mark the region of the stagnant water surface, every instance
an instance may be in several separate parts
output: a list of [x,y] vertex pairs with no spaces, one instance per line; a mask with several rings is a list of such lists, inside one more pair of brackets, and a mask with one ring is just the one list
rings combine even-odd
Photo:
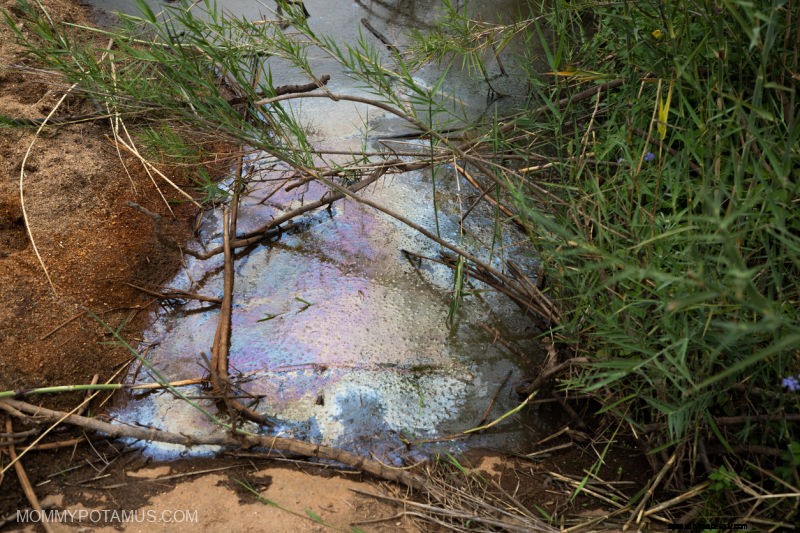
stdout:
[[[348,199],[303,219],[299,229],[283,235],[277,243],[260,247],[237,261],[230,356],[231,380],[243,390],[262,399],[255,408],[280,420],[276,433],[368,453],[399,464],[436,447],[486,446],[519,451],[535,435],[534,422],[513,418],[472,439],[407,447],[408,442],[431,440],[476,426],[490,408],[493,419],[518,404],[512,387],[528,374],[539,356],[531,323],[509,301],[477,284],[475,294],[466,298],[454,325],[446,323],[453,276],[449,268],[434,263],[410,261],[402,249],[437,258],[441,248],[395,220]],[[205,304],[192,302],[162,312],[145,337],[144,349],[151,364],[168,380],[204,376],[220,311]],[[491,248],[498,269],[509,256],[532,272],[530,253],[518,247],[525,237],[507,228],[497,232],[491,209],[483,204],[470,213],[463,233],[458,226],[459,214],[471,204],[475,193],[447,167],[436,175],[440,235],[486,257]],[[322,149],[382,148],[376,139],[403,129],[404,124],[362,105],[313,99],[293,103],[294,110],[314,133],[314,144]],[[400,42],[403,28],[423,25],[436,14],[435,2],[360,2],[307,0],[313,30],[351,41],[358,36],[361,17]],[[136,395],[113,414],[119,422],[148,425],[196,436],[216,431],[205,415],[167,392]],[[260,170],[263,162],[247,162],[260,184],[251,188],[242,200],[238,227],[240,234],[259,227],[264,221],[321,196],[326,190],[318,185],[278,193],[263,201],[282,174],[281,169]],[[382,179],[363,194],[433,231],[436,226],[431,173],[411,172]],[[222,296],[222,256],[202,262],[187,257],[187,266],[169,286],[217,296]],[[485,85],[464,75],[455,76],[444,86],[476,115],[486,111]],[[330,90],[352,94],[359,90],[338,69],[320,56],[311,61],[316,71],[331,74]],[[221,212],[206,213],[197,250],[221,243]],[[266,11],[264,4],[226,1],[225,8],[255,18]],[[278,84],[307,82],[278,64],[270,66]],[[217,410],[200,387],[182,390],[211,412]],[[183,451],[177,446],[147,445],[144,452],[161,457]],[[495,331],[517,346],[522,358],[495,341]],[[513,8],[515,2],[487,2],[497,14]],[[138,382],[156,381],[145,367],[134,373]],[[419,73],[421,82],[438,74],[433,67]],[[502,82],[513,90],[514,78]]]

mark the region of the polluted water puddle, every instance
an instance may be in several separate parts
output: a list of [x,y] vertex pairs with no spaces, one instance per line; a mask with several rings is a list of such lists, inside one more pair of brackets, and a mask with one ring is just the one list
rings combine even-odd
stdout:
[[[500,416],[520,404],[513,387],[530,374],[540,355],[531,321],[508,299],[473,281],[454,321],[447,321],[454,286],[451,268],[415,256],[442,257],[443,248],[402,223],[356,201],[346,199],[295,220],[296,225],[275,240],[236,257],[229,364],[231,382],[244,402],[254,397],[253,409],[278,421],[268,432],[375,456],[391,464],[403,465],[440,450],[462,450],[468,446],[520,451],[536,436],[538,421],[512,417],[468,439],[433,442]],[[400,214],[501,269],[510,257],[530,274],[536,270],[523,236],[507,226],[499,230],[491,206],[481,203],[472,209],[462,228],[458,221],[476,197],[452,167],[443,166],[434,173],[417,171],[387,176],[358,193]],[[168,381],[206,376],[220,309],[203,302],[188,301],[161,311],[139,347],[151,368]],[[372,139],[397,132],[397,121],[360,105],[316,99],[292,104],[292,110],[312,127],[316,149],[338,151],[353,149],[385,150],[385,145]],[[240,203],[237,230],[241,235],[305,203],[317,201],[328,189],[313,182],[289,191],[277,187],[291,172],[254,159],[248,162],[252,181]],[[196,437],[222,432],[203,412],[167,390],[134,395],[112,413],[117,423],[148,426]],[[210,296],[222,297],[222,254],[203,261],[186,256],[186,267],[167,286]],[[371,13],[359,3],[340,2],[342,10],[330,9],[331,18],[313,17],[317,3],[307,1],[315,31],[331,34],[334,28],[359,36],[358,20]],[[222,244],[222,211],[214,210],[204,215],[196,252]],[[185,453],[212,453],[217,448],[137,443],[147,455],[163,460]],[[209,391],[197,385],[180,389],[198,407],[221,416]],[[398,35],[409,17],[396,10],[393,17],[376,17],[371,22],[387,35]],[[358,87],[323,61],[314,70],[334,73],[330,86],[337,92],[355,93]],[[127,379],[142,384],[159,380],[147,366],[138,365]],[[410,141],[402,145],[406,150],[427,149]],[[243,430],[268,431],[243,422]],[[518,347],[509,351],[497,337]],[[285,83],[300,82],[286,72]],[[413,17],[425,16],[418,5]],[[282,76],[276,65],[272,76]],[[479,111],[487,108],[484,96]]]
[[[401,464],[408,456],[464,446],[461,442],[443,444],[423,443],[471,428],[516,407],[519,400],[512,387],[524,378],[538,351],[529,319],[503,297],[474,282],[475,295],[466,297],[452,326],[447,323],[453,270],[439,263],[410,261],[407,252],[438,258],[439,246],[396,221],[352,200],[341,200],[329,210],[314,213],[277,241],[257,248],[236,260],[229,364],[231,379],[243,395],[261,399],[255,409],[279,421],[271,433],[347,449]],[[149,363],[164,379],[175,381],[205,375],[220,310],[194,300],[162,314],[145,336],[148,343],[144,350]],[[113,415],[118,422],[140,424],[194,436],[218,431],[200,410],[164,391],[134,397]],[[434,227],[430,178],[421,173],[403,173],[371,187],[363,194],[376,202],[389,205],[425,226]],[[187,267],[169,286],[222,297],[222,256],[205,261],[188,258]],[[468,445],[517,451],[532,439],[530,428],[513,419],[469,440]],[[259,203],[266,191],[255,190],[241,200],[239,227],[244,232],[279,212]],[[207,215],[202,230],[209,248],[221,243],[221,211]],[[181,390],[205,411],[216,412],[215,404],[200,386]],[[162,459],[183,451],[181,446],[148,444],[144,452]],[[458,234],[458,217],[439,213],[439,229],[443,236]],[[517,343],[532,360],[518,360],[494,338],[498,334]],[[471,224],[477,233],[490,222],[477,212]],[[145,366],[136,373],[139,383],[157,380]],[[305,195],[316,199],[325,191],[311,185]],[[255,425],[245,423],[244,428],[257,431]],[[508,242],[521,236],[508,233]]]

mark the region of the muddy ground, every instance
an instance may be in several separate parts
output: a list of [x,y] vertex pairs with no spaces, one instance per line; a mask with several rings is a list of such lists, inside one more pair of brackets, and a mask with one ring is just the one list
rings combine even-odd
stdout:
[[[132,359],[129,351],[117,344],[103,323],[135,342],[159,302],[131,285],[156,289],[174,274],[181,262],[180,245],[191,237],[198,210],[162,181],[155,182],[172,207],[172,215],[153,182],[134,157],[117,151],[108,122],[98,121],[46,128],[36,137],[36,128],[0,128],[0,391],[117,380]],[[308,517],[307,509],[340,528],[356,524],[366,531],[429,530],[403,513],[405,507],[353,494],[352,488],[404,498],[403,489],[363,479],[361,475],[302,462],[266,460],[249,453],[154,466],[121,443],[93,437],[89,444],[78,429],[58,428],[45,440],[62,444],[76,437],[85,441],[45,451],[30,451],[20,461],[45,509],[84,509],[152,512],[195,511],[198,522],[172,523],[159,519],[154,522],[123,525],[113,520],[52,525],[55,530],[108,530],[265,531],[315,531],[323,528]],[[596,458],[588,446],[583,450],[567,440],[562,455],[546,455],[547,460],[474,458],[486,474],[532,510],[537,505],[551,513],[597,506],[581,500],[568,504],[569,487],[553,473],[581,474]],[[0,26],[0,114],[18,118],[35,118],[47,115],[64,94],[66,85],[59,77],[32,68],[38,66],[24,54],[7,27]],[[9,467],[8,446],[0,447],[0,531],[33,530],[38,526],[17,523],[17,512],[31,509],[14,469]],[[95,16],[73,0],[42,0],[53,20],[89,24]],[[625,453],[610,461],[600,474],[618,478],[643,469],[639,457]],[[31,397],[25,399],[65,411],[75,407],[85,396],[74,393]],[[68,95],[55,114],[60,116],[84,113],[92,107],[78,94]],[[0,434],[30,429],[0,415]],[[191,184],[183,172],[162,168],[174,181],[190,190]],[[158,232],[152,219],[130,206],[130,201],[163,218]],[[261,503],[239,483],[247,482],[274,506]],[[16,0],[0,0],[0,7],[17,18]],[[52,283],[37,258],[23,215],[24,204],[28,227]],[[223,173],[226,167],[221,155],[216,170]],[[15,448],[23,450],[29,442],[21,439]]]
[[[153,220],[128,206],[130,201],[164,216],[164,227],[174,241],[180,242],[190,235],[195,209],[163,182],[158,185],[172,203],[176,216],[172,218],[149,177],[129,154],[123,154],[124,165],[110,139],[109,123],[101,121],[45,129],[37,139],[34,128],[0,128],[0,312],[0,390],[47,385],[88,383],[96,373],[106,381],[129,360],[131,354],[108,343],[109,334],[91,313],[117,329],[130,338],[141,329],[153,304],[151,297],[126,284],[157,286],[175,272],[181,258],[177,246],[169,246],[155,234]],[[8,27],[0,28],[0,113],[17,118],[45,117],[64,93],[65,85],[58,77],[29,69],[37,65],[23,55]],[[73,2],[55,0],[44,2],[55,20],[87,22],[85,10]],[[24,204],[32,237],[52,281],[52,288],[27,236],[20,195],[21,166],[28,150],[23,179]],[[87,103],[81,95],[67,96],[56,115],[74,115],[87,111]],[[0,6],[13,15],[17,14],[16,0],[3,0]],[[172,175],[185,185],[187,179]]]

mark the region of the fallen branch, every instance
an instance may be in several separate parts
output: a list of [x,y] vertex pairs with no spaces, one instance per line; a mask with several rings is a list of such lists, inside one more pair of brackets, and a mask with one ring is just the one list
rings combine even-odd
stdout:
[[[230,245],[231,237],[230,209],[226,205],[223,214],[224,271],[223,278],[224,292],[215,336],[212,347],[211,374],[211,379],[215,393],[219,394],[233,415],[234,412],[258,424],[269,427],[274,426],[274,422],[267,416],[256,412],[230,396],[230,384],[228,374],[228,359],[230,343],[234,272],[232,249]],[[238,202],[238,197],[234,199]]]
[[45,408],[17,400],[1,399],[0,408],[13,416],[28,415],[24,418],[34,417],[38,420],[53,422],[60,421],[89,430],[103,433],[111,438],[125,438],[183,445],[187,447],[201,445],[224,446],[239,448],[266,448],[264,456],[278,455],[283,452],[335,461],[386,480],[397,482],[414,489],[423,490],[424,485],[421,478],[404,470],[393,468],[346,451],[321,445],[317,445],[294,439],[253,434],[238,429],[235,434],[218,434],[196,437],[149,428],[134,426],[117,425],[91,418]]
[[[483,263],[477,264],[468,264],[467,269],[468,276],[484,283],[508,297],[523,310],[543,319],[549,324],[555,324],[560,317],[554,305],[541,292],[536,286],[529,283],[527,288],[522,281],[518,283]],[[455,270],[458,264],[456,258],[443,254],[441,259],[422,255],[404,249],[400,250],[407,257],[414,257],[438,263]],[[471,259],[472,256],[466,258]]]

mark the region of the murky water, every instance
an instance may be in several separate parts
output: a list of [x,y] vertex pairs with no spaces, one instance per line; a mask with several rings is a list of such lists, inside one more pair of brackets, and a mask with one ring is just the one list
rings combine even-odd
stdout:
[[[277,433],[376,455],[397,464],[433,449],[433,443],[407,447],[408,442],[431,440],[476,426],[493,403],[490,419],[516,406],[517,399],[511,390],[537,360],[538,352],[530,322],[507,300],[476,283],[452,326],[446,322],[453,273],[441,264],[410,262],[401,250],[437,257],[440,247],[400,223],[348,199],[304,219],[303,229],[283,235],[278,242],[255,250],[237,261],[230,356],[231,380],[244,391],[261,399],[255,408],[280,420]],[[219,314],[207,304],[192,302],[161,314],[146,335],[147,359],[168,380],[204,376]],[[460,215],[471,202],[452,170],[444,168],[436,175],[439,230],[442,236],[485,257],[491,248],[498,269],[507,255],[532,270],[531,254],[517,246],[525,237],[507,228],[498,233],[489,208],[482,204],[469,215],[463,235],[458,226]],[[313,30],[351,40],[357,37],[362,16],[401,44],[403,28],[426,23],[438,12],[434,1],[406,2],[307,0]],[[371,142],[400,128],[395,120],[360,105],[311,99],[294,103],[294,110],[312,129],[317,147],[341,150],[362,146],[367,115]],[[215,430],[198,410],[164,392],[137,396],[114,414],[120,422],[150,425],[191,435]],[[432,230],[436,227],[431,173],[411,172],[385,178],[363,194]],[[264,201],[281,169],[260,169],[253,160],[260,182],[242,201],[238,229],[241,234],[302,203],[317,200],[326,190],[318,185],[277,193]],[[209,295],[222,296],[221,255],[205,262],[188,258],[187,267],[169,285]],[[487,446],[509,450],[520,449],[531,437],[531,427],[513,419],[469,440],[439,446]],[[472,116],[486,111],[485,87],[465,76],[453,76],[444,87],[471,109]],[[358,89],[321,55],[312,61],[316,72],[332,74],[330,90],[352,94]],[[209,211],[202,226],[201,242],[211,247],[221,243],[221,214]],[[241,1],[224,3],[226,9],[254,17],[267,11],[263,5]],[[527,356],[522,361],[497,343],[488,327],[516,343]],[[272,64],[273,77],[287,83],[306,82],[290,72]],[[216,409],[202,389],[184,391],[210,412]],[[181,451],[178,447],[150,445],[145,453],[162,456]],[[510,9],[514,2],[491,2],[495,13]],[[156,380],[143,368],[135,379],[145,382]],[[436,79],[434,66],[420,73],[421,79]]]

